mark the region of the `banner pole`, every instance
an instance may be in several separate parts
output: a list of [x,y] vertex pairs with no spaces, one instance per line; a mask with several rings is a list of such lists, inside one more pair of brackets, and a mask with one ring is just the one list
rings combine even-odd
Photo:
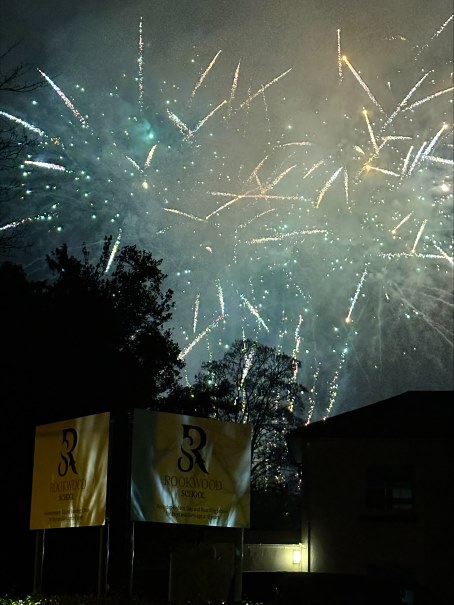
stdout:
[[131,475],[132,471],[132,455],[133,437],[134,415],[134,410],[130,410],[128,414],[128,466],[127,489],[127,506],[126,508],[128,516],[127,522],[129,527],[129,542],[128,546],[129,552],[129,567],[128,590],[128,594],[129,602],[132,602],[134,582],[134,569],[135,547],[135,523],[131,518],[131,495],[132,479]]
[[98,574],[98,589],[97,593],[98,599],[107,596],[108,588],[109,567],[110,549],[110,522],[111,506],[110,501],[112,469],[112,451],[113,429],[113,418],[111,413],[109,416],[109,431],[107,472],[106,493],[106,503],[105,524],[100,526],[99,547]]
[[242,603],[242,586],[243,564],[244,538],[244,528],[242,527],[239,534],[239,540],[238,537],[238,531],[235,541],[234,570],[232,602],[235,603]]
[[107,595],[108,579],[109,553],[110,547],[109,543],[110,535],[110,529],[109,524],[107,521],[106,524],[100,527],[99,544],[98,576],[98,585],[97,596],[99,600]]
[[129,587],[128,591],[129,601],[131,602],[133,594],[134,576],[134,568],[135,546],[135,522],[130,520],[130,556],[129,579]]
[[43,568],[44,566],[45,544],[45,529],[36,530],[35,541],[34,571],[33,590],[33,595],[40,596],[42,593]]

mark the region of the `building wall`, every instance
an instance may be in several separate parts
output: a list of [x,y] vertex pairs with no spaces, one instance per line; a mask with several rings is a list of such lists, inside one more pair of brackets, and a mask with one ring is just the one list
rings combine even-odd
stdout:
[[243,559],[243,572],[286,572],[290,573],[299,572],[307,572],[307,545],[299,544],[278,543],[274,544],[244,544]]
[[[439,439],[410,439],[314,438],[303,445],[303,529],[302,542],[308,545],[308,568],[311,572],[340,574],[398,574],[429,588],[435,594],[445,598],[451,591],[450,587],[453,559],[452,541],[454,537],[452,515],[454,503],[451,475],[454,451],[450,442]],[[368,484],[370,493],[370,476],[383,467],[400,476],[408,475],[407,485],[395,488],[396,500],[390,500],[388,509],[372,506],[368,499]],[[403,499],[399,501],[399,494],[403,494]]]

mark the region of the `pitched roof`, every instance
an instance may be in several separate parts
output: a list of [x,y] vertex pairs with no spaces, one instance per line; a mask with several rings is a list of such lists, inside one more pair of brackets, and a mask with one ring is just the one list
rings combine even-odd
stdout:
[[286,439],[290,449],[294,451],[294,445],[298,442],[320,438],[372,438],[376,437],[385,438],[415,438],[419,437],[448,438],[454,437],[454,408],[453,391],[408,391],[391,398],[297,428],[286,435]]

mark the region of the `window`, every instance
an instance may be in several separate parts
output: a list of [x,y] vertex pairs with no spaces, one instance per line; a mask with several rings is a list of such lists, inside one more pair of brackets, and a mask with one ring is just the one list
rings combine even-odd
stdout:
[[409,511],[413,510],[413,487],[412,472],[409,467],[374,466],[367,469],[366,482],[366,508],[371,510],[382,511],[389,511],[396,510]]

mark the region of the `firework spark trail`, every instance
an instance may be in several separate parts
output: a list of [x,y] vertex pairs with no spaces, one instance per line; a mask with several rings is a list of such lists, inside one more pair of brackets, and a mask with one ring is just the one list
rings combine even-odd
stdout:
[[434,242],[433,243],[434,247],[440,252],[443,257],[444,258],[452,265],[454,265],[454,259],[453,257],[448,255],[443,249]]
[[199,309],[200,299],[200,295],[198,292],[196,298],[194,305],[194,309],[193,328],[193,332],[195,335],[197,326]]
[[375,136],[369,119],[367,110],[364,107],[363,111],[363,115],[364,115],[368,130],[371,142],[376,154],[379,155],[379,150]]
[[404,160],[401,172],[401,178],[403,178],[407,173],[410,158],[413,151],[414,147],[415,146],[411,145],[408,151]]
[[[362,167],[355,179],[356,183],[358,179],[358,178],[363,172],[368,170],[370,166],[372,161],[377,158],[381,149],[386,145],[387,141],[383,140],[379,146],[377,147],[377,151],[373,152],[362,166]],[[365,155],[365,153],[361,148],[357,147],[355,147],[357,150],[361,152],[361,154]]]
[[[303,318],[300,313],[297,325],[295,329],[295,343],[292,354],[292,358],[296,359],[299,353],[300,346],[301,342],[300,329],[303,322]],[[299,368],[298,364],[295,363],[294,366],[293,380],[296,382]]]
[[413,162],[408,170],[408,175],[411,175],[413,171],[419,162],[421,156],[426,146],[427,142],[425,141],[424,141],[417,152],[413,161]]
[[247,181],[251,181],[251,180],[255,179],[258,185],[261,192],[262,194],[265,191],[261,182],[258,176],[258,172],[268,158],[270,156],[266,155],[253,170],[251,174],[248,178]]
[[407,175],[408,173],[409,177],[418,164],[424,150],[427,144],[427,141],[423,141],[423,142],[417,152],[409,169]]
[[366,168],[367,171],[374,171],[378,172],[392,176],[400,177],[402,175],[399,173],[397,173],[388,169],[385,169],[378,167],[367,165]]
[[167,108],[167,113],[172,123],[175,124],[180,131],[186,138],[191,136],[191,131],[185,123],[175,114],[169,110]]
[[163,208],[164,211],[167,212],[173,213],[179,215],[189,218],[193,220],[205,223],[207,221],[203,218],[201,218],[196,216],[189,213],[184,212],[177,209],[169,208]]
[[267,332],[269,332],[269,329],[265,322],[260,315],[258,311],[247,299],[243,294],[240,294],[240,297],[246,305],[247,307],[254,317],[256,317],[258,321]]
[[239,61],[236,68],[233,79],[231,87],[229,103],[231,109],[235,97],[238,84],[238,83],[240,68],[241,61]]
[[275,211],[271,208],[259,213],[253,217],[248,220],[248,221],[237,226],[235,230],[234,237],[235,242],[233,255],[232,259],[234,264],[237,264],[237,247],[239,243],[238,231],[246,227],[263,216]]
[[374,96],[367,85],[345,55],[342,58],[343,60],[349,68],[351,72],[365,91],[371,100],[378,108],[383,114],[385,112]]
[[254,238],[245,242],[245,243],[249,245],[260,244],[268,242],[272,242],[283,241],[284,239],[301,236],[307,235],[320,234],[326,234],[329,232],[327,230],[319,229],[313,229],[311,230],[305,230],[288,233],[281,234],[277,236],[273,236],[257,238]]
[[0,232],[11,228],[15,228],[26,222],[30,222],[33,220],[32,217],[29,217],[16,221],[0,226]]
[[[412,138],[411,136],[401,135],[388,135],[383,138],[383,143],[381,144],[385,144],[389,141],[400,140],[412,140]],[[381,147],[383,145],[380,145],[380,149]]]
[[143,54],[144,45],[143,34],[143,19],[140,17],[139,26],[138,54],[138,73],[139,95],[139,107],[141,112],[143,111],[144,99],[144,93],[143,70],[144,63]]
[[[315,410],[317,398],[316,400],[316,393],[311,391],[309,393],[309,407],[306,420],[305,422],[305,426],[309,425],[312,419],[313,414]],[[319,369],[317,368],[316,374],[314,374],[314,378],[318,378]]]
[[219,280],[217,280],[217,292],[221,310],[221,315],[225,316],[225,307],[223,290],[221,284]]
[[426,254],[407,252],[403,252],[387,253],[379,252],[377,256],[388,259],[413,258],[426,259],[424,260],[431,259],[439,260],[446,259],[443,254]]
[[[242,194],[237,197],[240,199],[253,199],[276,200],[289,200],[300,201],[304,199],[302,196],[292,195],[293,196],[287,195],[277,195],[265,194],[267,193],[261,194],[253,193],[251,194]],[[225,195],[221,192],[211,192],[212,195],[216,195],[218,194]],[[221,208],[220,208],[215,212],[217,213]]]
[[338,70],[339,84],[341,84],[343,79],[342,59],[341,48],[341,30],[337,28],[337,56]]
[[[235,173],[235,162],[242,162],[242,158],[239,147],[244,145],[249,134],[247,130],[251,126],[245,111],[244,126],[227,129],[232,137],[238,132],[244,136],[238,146],[237,138],[223,140],[221,128],[228,124],[226,119],[227,109],[224,112],[220,108],[227,103],[229,113],[239,110],[241,100],[246,98],[241,107],[247,108],[254,98],[260,94],[265,102],[265,88],[278,80],[271,81],[265,86],[262,86],[257,93],[252,94],[250,89],[240,96],[238,85],[240,62],[238,62],[231,84],[227,82],[227,91],[220,98],[228,99],[218,106],[216,116],[211,112],[194,127],[198,117],[194,120],[183,110],[176,110],[183,120],[167,110],[170,121],[174,122],[172,127],[165,118],[165,109],[159,113],[164,115],[165,128],[180,141],[191,137],[209,119],[212,119],[214,137],[210,141],[207,128],[200,129],[200,138],[192,139],[192,145],[182,146],[183,153],[180,155],[176,146],[173,146],[173,156],[169,152],[163,152],[162,157],[160,152],[155,176],[153,177],[154,197],[144,196],[138,200],[137,197],[133,200],[137,204],[137,200],[151,218],[156,216],[155,208],[164,218],[160,218],[159,221],[164,221],[165,226],[158,222],[153,226],[153,219],[150,222],[150,232],[154,235],[167,232],[168,243],[163,237],[160,242],[165,241],[171,253],[182,241],[189,246],[192,245],[194,254],[188,254],[184,261],[187,262],[189,271],[196,265],[197,271],[204,272],[211,285],[213,283],[213,262],[228,263],[229,270],[225,278],[230,280],[229,290],[236,291],[238,298],[241,291],[246,292],[250,300],[257,304],[256,308],[242,297],[242,302],[237,302],[235,310],[228,306],[229,314],[232,311],[229,321],[236,322],[238,312],[242,320],[232,324],[238,332],[246,327],[247,336],[264,334],[262,328],[272,333],[274,326],[278,325],[276,338],[283,350],[287,347],[292,348],[292,327],[294,327],[299,315],[301,321],[301,304],[297,303],[308,297],[311,301],[306,311],[310,315],[313,311],[316,318],[316,307],[319,302],[318,297],[323,296],[322,292],[336,289],[342,281],[342,288],[350,288],[340,293],[343,301],[352,302],[349,315],[351,321],[353,306],[356,310],[355,325],[358,324],[358,331],[356,332],[354,338],[361,339],[361,345],[364,346],[365,334],[362,333],[363,323],[364,321],[366,329],[368,319],[366,311],[370,311],[372,304],[381,304],[377,301],[367,300],[367,307],[364,305],[364,313],[360,313],[354,306],[357,301],[350,298],[356,282],[349,286],[344,276],[341,277],[340,268],[344,269],[347,262],[355,268],[355,263],[362,263],[353,270],[359,276],[364,268],[364,255],[367,258],[372,255],[388,267],[394,266],[408,291],[412,293],[410,298],[417,295],[413,288],[413,277],[405,269],[402,271],[403,262],[388,263],[380,259],[409,258],[409,266],[418,265],[418,270],[427,269],[426,259],[436,259],[439,265],[452,265],[452,257],[442,250],[444,246],[449,251],[445,244],[445,224],[441,220],[446,220],[446,201],[451,198],[446,194],[450,189],[442,189],[444,193],[432,203],[419,203],[416,210],[416,199],[429,199],[429,190],[432,201],[435,194],[435,179],[442,171],[430,166],[428,161],[452,166],[454,161],[438,156],[446,155],[446,137],[442,137],[440,132],[432,140],[427,147],[427,142],[419,150],[413,162],[414,148],[412,145],[405,159],[403,157],[408,150],[400,145],[389,145],[384,154],[381,150],[391,140],[417,140],[416,149],[421,145],[420,133],[414,129],[420,125],[416,124],[416,114],[403,113],[403,110],[408,111],[410,99],[413,99],[417,90],[422,90],[422,82],[427,82],[429,72],[425,68],[424,74],[395,109],[395,103],[391,108],[395,112],[381,117],[377,122],[370,117],[369,134],[360,119],[360,128],[357,130],[352,121],[350,123],[354,131],[345,134],[351,143],[344,154],[344,145],[335,145],[334,137],[342,136],[337,132],[328,133],[331,138],[321,135],[322,144],[331,145],[327,153],[322,154],[326,158],[317,162],[317,152],[315,147],[304,154],[304,160],[298,165],[302,171],[298,182],[295,177],[298,171],[295,170],[296,165],[285,169],[291,161],[290,158],[300,152],[291,149],[288,154],[278,150],[285,147],[311,145],[303,140],[306,137],[304,122],[295,137],[295,143],[281,142],[289,139],[286,133],[280,133],[272,137],[265,134],[268,138],[266,145],[259,148],[256,145],[249,157],[254,166],[256,159],[269,154],[256,166],[246,183],[242,173],[244,166],[249,166],[249,160],[245,160],[238,173],[239,188],[231,185],[231,174]],[[204,289],[203,280],[201,283],[192,283],[191,290],[188,287],[186,278],[179,296],[184,307],[184,300],[190,301],[185,305],[189,307],[189,319],[179,326],[182,333],[180,342],[187,345],[181,355],[185,359],[190,352],[197,358],[198,353],[192,349],[203,340],[202,348],[205,356],[208,353],[212,357],[215,346],[221,345],[221,338],[225,336],[217,333],[221,331],[219,324],[221,320],[225,320],[224,293],[222,292],[219,279],[215,283],[217,286],[219,304],[215,298],[210,304],[214,308],[207,322],[216,317],[204,331],[201,312],[203,300],[200,294]],[[332,411],[338,386],[344,378],[346,352],[337,347],[332,347],[328,340],[327,357],[333,353],[335,357],[333,360],[327,358],[323,366],[318,366],[316,376],[322,373],[325,375],[317,386],[317,391],[323,391],[323,400],[317,400],[314,389],[311,395],[314,404],[309,412],[309,421],[315,410],[316,398],[322,412],[327,408],[326,388],[329,395],[328,413]],[[317,209],[325,195],[342,170],[343,176],[338,179],[339,183],[330,191],[326,196],[327,209],[331,208],[329,201],[332,200],[337,192],[338,184],[341,187],[338,194],[343,198],[342,187],[339,182],[342,180],[348,207],[351,198],[356,212],[353,214],[350,208],[334,208],[334,211],[316,213],[317,220],[314,220],[315,202],[318,196]],[[360,166],[364,167],[364,160],[373,153],[372,158],[381,153],[381,161],[376,163],[401,171],[399,175],[395,172],[370,166],[373,162],[369,159],[369,168],[390,176],[399,176],[402,179],[397,183],[392,178],[358,179],[358,171]],[[65,160],[68,159],[70,163],[72,159],[91,161],[92,156],[101,155],[98,149],[85,148],[83,158],[73,157],[71,147],[80,155],[81,141],[77,138],[82,130],[71,128],[69,146],[62,147],[66,154],[67,158],[59,160],[70,168],[73,166]],[[385,249],[392,236],[411,233],[410,225],[413,227],[413,219],[420,232],[410,255],[411,244],[405,244],[406,252],[393,253],[401,238],[393,238],[389,256],[376,250]],[[94,200],[90,205],[102,203],[103,198],[99,195],[100,189],[107,180],[99,179],[100,187],[98,190],[94,189],[94,178],[91,183],[84,184],[78,171],[75,185],[76,192]],[[126,189],[130,186],[125,179],[129,179],[132,194],[133,196],[138,188],[137,176],[133,170],[121,171],[121,174],[115,174],[116,184]],[[394,121],[397,124],[396,116],[399,114],[399,121],[407,120],[399,131],[407,133],[407,128],[415,136],[391,135],[385,137],[382,125],[388,126]],[[424,232],[423,213],[440,213],[440,227],[437,222],[431,221],[429,224],[434,225],[434,230],[440,237],[440,246],[433,242],[433,234],[427,226]],[[144,165],[143,161],[149,146],[145,148],[144,154],[139,153],[139,164],[129,157],[128,161],[143,173],[152,163],[153,155],[157,147],[155,144],[150,150]],[[313,270],[321,269],[320,278],[326,283],[326,290],[317,290],[317,285],[312,285],[311,279],[305,280],[305,277],[312,277],[307,265],[313,264]],[[300,258],[293,254],[294,258],[291,258],[294,237],[299,248],[307,247],[308,262],[305,268]],[[126,157],[125,151],[135,157],[136,155],[131,149],[133,142],[130,138],[125,146],[125,151],[120,152],[123,139],[114,141],[114,153],[121,154],[122,161]],[[431,138],[441,125],[436,123],[436,127],[427,126],[424,119],[435,119],[432,112],[431,115],[426,115],[424,109],[420,110],[422,125],[425,132],[427,128]],[[311,200],[311,196],[291,195],[295,191],[300,193],[301,179],[307,179],[304,185],[312,186],[312,203],[302,204]],[[215,247],[218,254],[214,254],[211,246],[206,244],[206,239],[215,239],[207,235],[207,231],[215,231],[217,237],[219,236],[220,247]],[[195,168],[184,173],[186,181],[177,177],[180,168],[186,169],[187,164],[196,166],[201,156],[204,164],[198,164],[199,173],[194,173]],[[282,296],[282,308],[275,309],[274,292],[267,292],[265,279],[270,279],[274,289],[278,290],[278,304],[281,305]],[[420,254],[415,252],[417,244],[423,249],[422,243],[417,243],[422,236],[427,247],[429,241],[430,247],[435,254]],[[311,354],[319,356],[317,341],[306,343],[307,360]],[[298,333],[304,331],[299,320],[297,330],[295,332],[295,351],[305,342]],[[113,136],[115,135],[115,127],[119,126],[118,132],[121,138],[123,134],[123,123],[116,124],[111,127],[103,121],[103,126]],[[244,248],[245,245],[264,244],[261,249],[248,249],[247,259],[240,256],[239,250]],[[287,156],[280,165],[270,167],[274,153]],[[412,164],[410,172],[418,174],[409,183],[403,182],[403,176],[409,176],[408,169],[410,163]],[[429,271],[418,273],[418,279],[430,280],[438,276],[432,276]],[[206,267],[200,257],[200,248],[205,258],[205,250],[212,253]],[[218,201],[222,205],[211,213],[213,205],[218,202],[208,196],[212,195],[226,198]],[[418,105],[452,89],[447,89],[416,102]],[[220,185],[204,185],[212,182],[204,174],[212,173]],[[358,299],[360,294],[364,297],[365,286],[360,283],[354,298]],[[232,209],[221,216],[221,211],[229,207],[236,202],[245,202],[235,207],[237,212]],[[273,188],[276,193],[282,186],[286,188],[282,190],[289,195],[268,195]],[[61,217],[61,224],[70,223],[65,221],[60,200],[59,200],[59,221]],[[301,372],[307,369],[317,367],[315,358],[313,363],[309,362],[303,366]],[[271,120],[274,112],[271,110],[265,115],[271,133]],[[102,144],[101,138],[89,138],[89,145]],[[25,174],[28,179],[40,177],[37,170]],[[242,288],[239,284],[248,276],[250,289]],[[141,150],[144,142],[143,131],[139,131],[140,141],[136,148]],[[371,273],[367,278],[368,283],[379,279],[380,271],[376,276]],[[308,236],[313,233],[320,233],[323,238],[310,240]],[[338,155],[346,156],[350,154],[345,162],[333,159]],[[321,169],[314,179],[308,180],[308,178],[323,165],[323,174]],[[339,71],[340,30],[338,30],[338,71]],[[174,200],[175,208],[169,208],[167,198]],[[173,213],[182,219],[164,215],[162,211]],[[424,73],[420,70],[417,77],[408,82],[411,85]],[[209,70],[202,74],[197,86],[202,85],[201,78],[207,77]],[[87,110],[89,123],[92,125],[92,116],[95,114]],[[293,200],[295,203],[275,203],[277,200]],[[105,200],[112,201],[112,193],[105,193]],[[211,148],[206,143],[216,146],[214,156],[211,155]],[[218,214],[219,220],[208,222],[208,219]],[[43,142],[44,153],[52,148]],[[334,173],[320,191],[321,186],[331,173]],[[384,295],[389,303],[392,300],[385,290]],[[379,325],[379,332],[385,332],[385,325]],[[243,191],[237,195],[237,193],[223,193],[232,190]],[[230,239],[233,241],[233,256],[231,256]],[[137,70],[131,79],[137,83]],[[333,266],[325,273],[324,269],[329,263]],[[323,227],[323,229],[309,229],[306,226]],[[99,176],[111,176],[111,170]],[[284,176],[292,170],[292,175],[284,180]],[[62,179],[66,187],[71,179]],[[222,269],[216,268],[217,275],[222,275]],[[127,213],[135,211],[128,204]],[[261,312],[269,325],[268,326],[258,313]],[[176,125],[180,133],[171,132]],[[219,188],[220,191],[210,192],[210,188]],[[223,155],[222,159],[217,155],[220,148]],[[119,207],[116,217],[120,217],[122,211]],[[103,154],[108,163],[108,150]],[[277,245],[266,245],[267,242],[277,242]],[[388,311],[394,322],[398,319]],[[363,94],[358,92],[356,96],[364,99]],[[230,158],[225,150],[232,149]],[[85,172],[93,177],[94,170]],[[253,89],[267,79],[261,79]],[[423,188],[426,188],[427,197],[424,198]],[[356,78],[362,87],[367,92],[359,78]],[[304,292],[297,283],[304,284]],[[326,316],[322,315],[320,321],[326,321]],[[296,180],[297,185],[292,185],[292,190],[289,185]],[[140,227],[140,216],[135,223]],[[354,146],[355,137],[361,137]],[[281,314],[278,324],[275,316]],[[353,108],[356,117],[358,106]],[[267,215],[263,222],[258,218]],[[216,104],[217,100],[208,106],[210,108]],[[32,193],[32,186],[25,193]],[[198,299],[196,312],[194,301]],[[123,238],[131,237],[124,232]],[[445,112],[441,119],[447,120]],[[194,311],[194,318],[190,317],[191,311]],[[343,61],[340,62],[340,71],[343,67]],[[240,280],[236,286],[235,280],[239,277]],[[291,294],[295,295],[295,300],[291,300]],[[170,256],[169,263],[172,263],[174,259]],[[446,95],[443,98],[444,105],[446,104]],[[401,229],[405,222],[407,225],[405,229]],[[269,237],[255,237],[261,234]],[[144,223],[143,228],[148,228],[148,224]],[[428,106],[423,106],[429,114]],[[352,232],[360,224],[361,228]],[[408,214],[409,208],[415,211]],[[194,339],[190,344],[187,344],[192,337]],[[45,193],[46,199],[49,199],[49,194]],[[216,63],[216,70],[221,62]],[[339,77],[346,75],[339,72]],[[187,158],[192,153],[194,158]],[[409,190],[413,191],[414,195],[409,194]],[[232,78],[228,72],[227,79]],[[266,100],[269,103],[270,99],[267,95]],[[383,360],[380,356],[379,366]],[[364,273],[361,279],[366,280]],[[188,109],[192,101],[189,99]],[[337,150],[333,150],[333,142]],[[37,188],[33,192],[34,199]],[[353,339],[353,331],[349,333]],[[402,90],[408,90],[408,85]],[[45,136],[41,130],[38,133]],[[372,315],[372,321],[377,317]],[[368,349],[368,354],[374,353]],[[443,278],[442,272],[438,277]],[[198,335],[197,329],[202,330]],[[123,116],[129,120],[130,116]],[[264,165],[267,160],[266,171]],[[101,219],[101,212],[97,213]],[[128,224],[128,221],[124,221],[124,225]],[[339,263],[336,268],[334,262]],[[336,82],[336,73],[333,79]],[[221,310],[218,310],[218,304],[220,305]],[[111,144],[110,135],[108,143]],[[367,102],[363,101],[366,108]],[[432,153],[437,153],[437,158]],[[314,254],[312,259],[309,254]],[[391,309],[391,304],[386,308]],[[415,331],[420,328],[415,326]],[[139,195],[142,194],[139,187]],[[183,262],[177,259],[175,262]],[[374,184],[379,183],[376,188]],[[338,365],[335,373],[333,371]],[[282,84],[279,84],[280,91]],[[260,113],[263,116],[263,109]],[[49,163],[52,161],[52,154]],[[421,167],[421,170],[414,169]],[[199,115],[204,115],[203,111]],[[154,167],[156,159],[153,162]]]
[[[250,108],[250,104],[249,100],[251,96],[251,88],[249,85],[248,89],[246,101],[243,104],[246,112],[246,116]],[[239,107],[242,108],[242,106]]]
[[318,168],[323,165],[325,164],[325,160],[323,159],[316,163],[307,171],[303,177],[303,179],[305,179],[313,172]]
[[339,386],[339,378],[344,364],[346,359],[346,355],[348,351],[347,343],[341,353],[339,364],[337,368],[332,381],[329,386],[329,401],[323,420],[327,419],[332,411],[336,400]]
[[118,235],[114,244],[106,267],[105,271],[106,275],[109,271],[119,248],[121,240],[122,234],[122,230],[120,227]]
[[295,168],[298,166],[296,164],[291,166],[285,170],[280,174],[268,185],[266,187],[263,193],[264,193],[273,189],[285,176]]
[[349,324],[352,322],[351,316],[356,304],[358,297],[363,285],[365,279],[368,273],[367,268],[367,264],[360,279],[357,286],[348,314],[345,320],[346,323]]
[[201,128],[218,110],[228,102],[224,100],[220,103],[210,112],[201,120],[199,122],[196,126],[187,136],[191,136]]
[[301,196],[293,196],[273,195],[261,193],[260,194],[256,193],[241,194],[237,195],[231,193],[223,192],[210,192],[211,195],[216,196],[230,197],[233,196],[232,199],[210,213],[205,217],[205,220],[209,220],[213,216],[219,213],[231,205],[241,200],[250,199],[280,200],[302,200]]
[[344,187],[346,203],[348,209],[350,210],[350,206],[349,189],[349,176],[348,172],[345,168],[344,171]]
[[[411,140],[412,137],[400,135],[391,135],[383,138],[379,146],[378,144],[377,150],[372,153],[364,164],[359,172],[359,176],[366,170],[367,170],[373,160],[378,156],[381,149],[385,147],[389,141],[398,140]],[[364,151],[358,147],[354,147],[360,152],[364,155]]]
[[405,216],[398,224],[398,225],[391,230],[390,229],[390,234],[395,235],[397,231],[404,223],[408,221],[411,216],[412,216],[413,212],[411,212]]
[[432,70],[425,73],[422,77],[407,94],[404,98],[398,105],[395,110],[384,123],[380,131],[381,132],[388,126],[391,124],[394,119],[402,109],[409,99],[419,87],[423,82],[433,71]]
[[5,231],[8,229],[14,229],[26,223],[32,223],[36,221],[50,220],[54,215],[49,213],[45,214],[38,214],[35,216],[27,216],[17,221],[13,221],[4,225],[0,226],[0,231]]
[[252,348],[246,356],[241,378],[238,391],[239,391],[235,401],[235,406],[241,400],[241,411],[244,412],[246,403],[246,399],[245,382],[250,369],[253,363],[255,355],[255,348]]
[[[422,292],[424,296],[443,305],[447,307],[451,310],[454,309],[454,302],[446,297],[446,290],[435,287],[427,287],[429,288],[424,288],[423,292]],[[436,245],[434,241],[434,245]]]
[[0,116],[6,117],[6,118],[31,131],[37,134],[42,137],[46,136],[44,131],[30,123],[6,112],[0,110]]
[[195,345],[217,326],[220,321],[224,319],[224,315],[219,315],[211,324],[196,336],[196,338],[183,349],[178,356],[179,359],[182,360],[186,357]]
[[204,70],[196,84],[191,94],[192,97],[194,97],[197,91],[202,84],[208,74],[214,65],[222,50],[219,50],[214,57],[206,69]]
[[314,386],[310,389],[308,393],[309,399],[309,408],[306,419],[305,424],[306,426],[310,424],[313,415],[316,407],[317,400],[317,396],[316,385],[319,377],[320,371],[320,363],[318,363],[316,368],[313,374],[312,381]]
[[429,47],[431,42],[443,32],[443,31],[451,21],[453,19],[454,15],[454,14],[451,14],[449,18],[443,23],[437,31],[433,34],[428,43],[421,47],[419,51],[416,53],[415,57],[415,61],[416,61],[422,52]]
[[[421,294],[423,298],[428,299],[434,303],[438,306],[442,306],[447,308],[452,315],[454,308],[452,301],[446,299],[444,290],[434,289],[429,289],[424,289]],[[435,319],[433,319],[433,324],[438,326],[440,333],[445,334],[445,341],[452,343],[452,331],[451,326],[445,326],[441,323]],[[429,316],[423,312],[424,319],[427,323]],[[415,308],[415,314],[418,314],[417,310]],[[439,296],[441,292],[442,296]]]
[[394,287],[399,294],[401,300],[417,315],[422,317],[427,324],[429,326],[439,334],[443,340],[448,343],[451,348],[453,345],[452,332],[450,331],[446,334],[443,328],[444,327],[440,328],[436,322],[432,321],[430,317],[419,309],[409,301],[400,288],[394,283]]
[[125,156],[128,161],[140,172],[142,172],[142,170],[138,163],[135,160],[128,156]]
[[432,140],[425,149],[421,156],[421,160],[419,161],[422,161],[427,158],[427,157],[432,151],[443,133],[444,132],[449,129],[448,125],[447,124],[443,124],[439,131],[435,135]]
[[[220,213],[222,211],[234,203],[241,200],[245,197],[241,195],[237,195],[227,202],[207,215],[206,214],[205,220],[208,220],[213,216]],[[211,192],[212,195],[225,195],[221,192]],[[230,198],[230,194],[225,194],[228,195]]]
[[444,158],[439,157],[430,155],[429,155],[425,158],[435,163],[438,163],[448,165],[454,165],[454,159]]
[[316,204],[316,208],[318,208],[326,193],[343,168],[341,165],[326,182],[322,188],[319,194]]
[[265,93],[266,92],[262,91],[262,99],[264,107],[265,114],[265,118],[268,124],[268,132],[272,133],[271,132],[271,124],[268,110],[268,106]]
[[39,161],[26,160],[25,159],[24,164],[41,168],[63,172],[67,172],[67,170],[64,166],[57,164]]
[[415,102],[409,106],[403,109],[402,112],[405,112],[413,110],[416,107],[421,105],[442,95],[452,91],[454,90],[454,87],[450,87],[427,96]]
[[284,148],[282,147],[297,146],[308,146],[312,145],[312,143],[308,141],[299,141],[297,142],[293,142],[285,143],[278,146]]
[[156,144],[152,146],[147,156],[144,166],[146,168],[148,168],[150,165],[156,149],[157,148],[157,144]]
[[262,94],[267,88],[274,84],[290,72],[293,68],[289,68],[289,69],[282,73],[278,76],[266,84],[261,86],[257,92],[252,95],[249,95],[245,101],[240,104],[240,109],[244,107],[249,105],[250,102],[258,96]]
[[85,119],[70,100],[58,86],[53,81],[49,76],[39,69],[37,70],[51,86],[57,93],[76,118],[79,120],[84,128],[89,127]]
[[426,218],[422,223],[416,237],[413,247],[411,251],[411,254],[414,254],[418,243],[421,237],[426,225],[428,221]]

